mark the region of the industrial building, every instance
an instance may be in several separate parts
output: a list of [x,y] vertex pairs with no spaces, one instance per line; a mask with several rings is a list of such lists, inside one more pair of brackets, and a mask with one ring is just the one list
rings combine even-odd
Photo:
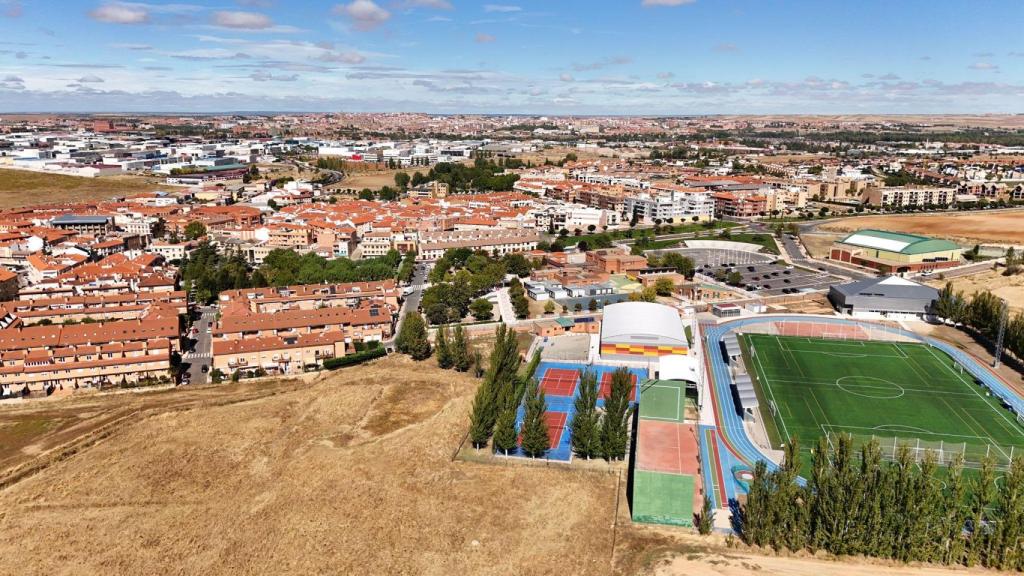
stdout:
[[682,321],[677,310],[669,306],[645,302],[624,302],[605,306],[600,338],[600,353],[603,358],[611,357],[625,359],[653,358],[670,355],[687,355],[689,348]]
[[960,263],[962,250],[957,244],[949,241],[915,235],[868,229],[850,234],[832,246],[829,259],[874,269],[887,274],[896,274],[940,269],[956,266]]
[[873,278],[841,285],[835,285],[830,288],[829,298],[834,307],[843,314],[861,318],[923,319],[931,315],[931,309],[934,302],[938,297],[938,290],[897,276],[891,276],[882,278]]

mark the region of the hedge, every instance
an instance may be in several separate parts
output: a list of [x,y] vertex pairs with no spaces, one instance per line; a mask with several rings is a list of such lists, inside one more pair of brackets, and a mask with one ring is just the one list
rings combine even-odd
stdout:
[[323,368],[330,370],[357,364],[370,360],[381,357],[386,355],[386,349],[382,347],[375,347],[370,349],[341,357],[329,358],[323,361]]

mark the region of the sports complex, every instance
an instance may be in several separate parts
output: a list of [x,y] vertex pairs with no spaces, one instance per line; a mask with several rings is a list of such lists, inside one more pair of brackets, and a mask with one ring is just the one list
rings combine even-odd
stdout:
[[[765,315],[703,326],[712,418],[702,418],[700,429],[702,472],[707,491],[717,508],[729,507],[746,493],[754,462],[764,459],[772,469],[781,458],[780,446],[790,437],[797,437],[805,453],[805,472],[809,471],[810,451],[822,436],[832,442],[839,433],[851,435],[856,445],[874,440],[880,444],[884,455],[890,458],[904,445],[917,460],[930,453],[943,465],[962,453],[967,468],[977,468],[987,455],[1001,468],[1024,448],[1024,401],[982,362],[946,342],[924,337],[897,325],[849,320],[832,317]],[[754,395],[742,392],[752,386]]]

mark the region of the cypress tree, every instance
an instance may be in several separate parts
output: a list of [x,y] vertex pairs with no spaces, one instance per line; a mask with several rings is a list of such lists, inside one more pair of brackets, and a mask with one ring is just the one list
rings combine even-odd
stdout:
[[629,405],[631,392],[633,387],[631,375],[627,369],[623,367],[615,370],[612,375],[610,392],[605,401],[605,414],[601,424],[600,437],[603,456],[609,460],[620,459],[624,457],[628,446],[629,428],[629,419],[632,413],[632,409]]
[[473,357],[469,348],[464,329],[460,323],[453,328],[450,348],[450,352],[454,369],[460,372],[467,372],[472,365]]
[[512,409],[503,409],[497,420],[493,441],[495,452],[500,451],[507,456],[510,450],[514,450],[517,444],[516,417],[516,410]]
[[715,513],[712,507],[710,498],[705,494],[703,501],[702,508],[696,519],[696,523],[699,534],[704,535],[710,534],[713,528],[714,519]]
[[550,448],[550,439],[548,433],[546,418],[546,403],[544,392],[539,389],[536,380],[531,379],[527,386],[525,413],[522,425],[522,447],[525,454],[534,458],[544,456]]
[[470,420],[470,428],[469,435],[475,448],[483,447],[491,436],[497,414],[497,407],[495,401],[492,380],[484,379],[479,386],[473,402]]
[[574,402],[575,411],[570,429],[571,433],[570,440],[573,451],[579,457],[588,459],[600,455],[600,421],[597,409],[597,403],[599,392],[597,377],[593,371],[587,370],[582,373],[579,388],[579,393]]
[[443,369],[450,369],[453,365],[453,360],[450,348],[450,344],[446,326],[442,325],[437,328],[435,341],[438,366]]

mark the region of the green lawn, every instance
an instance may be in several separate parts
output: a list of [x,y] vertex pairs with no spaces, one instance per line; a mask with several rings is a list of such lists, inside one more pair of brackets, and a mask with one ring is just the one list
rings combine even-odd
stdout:
[[746,362],[757,384],[762,413],[771,441],[778,446],[787,437],[798,436],[803,450],[809,450],[822,435],[851,434],[857,444],[877,439],[887,455],[898,445],[932,450],[946,463],[956,451],[964,453],[969,466],[975,466],[987,452],[992,454],[1001,465],[1024,449],[1024,429],[1000,401],[986,392],[946,354],[925,344],[823,339],[751,334],[743,336]]

